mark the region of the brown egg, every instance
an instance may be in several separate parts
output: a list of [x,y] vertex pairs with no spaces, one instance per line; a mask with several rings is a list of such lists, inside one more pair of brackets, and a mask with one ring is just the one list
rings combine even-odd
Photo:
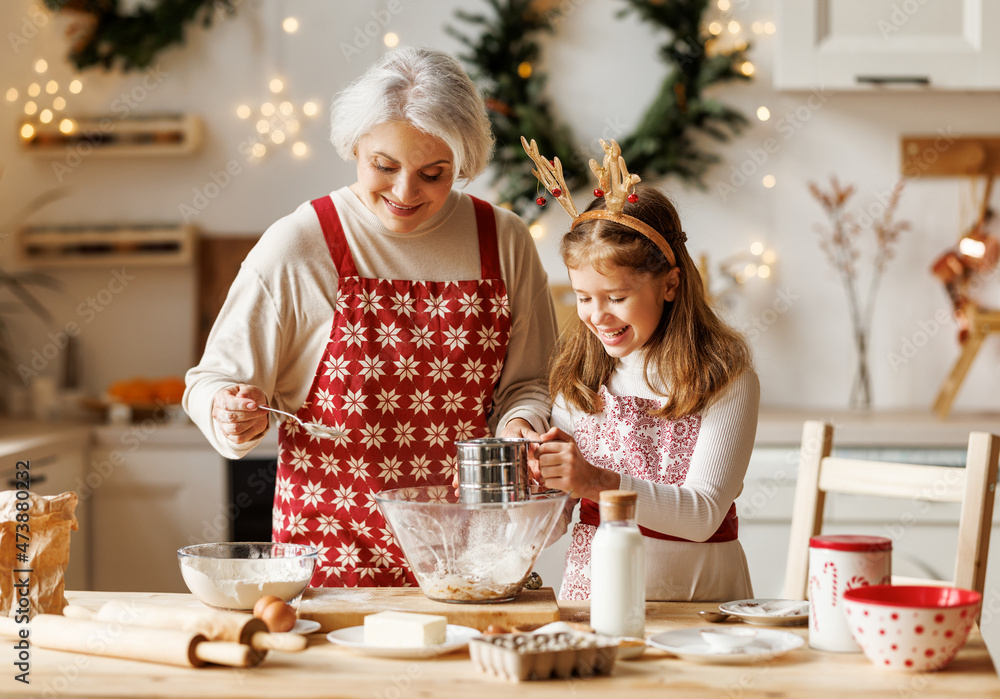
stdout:
[[295,609],[289,605],[280,600],[266,606],[262,613],[261,618],[271,632],[286,632],[291,630],[294,626],[296,622],[297,616]]
[[262,618],[262,615],[265,608],[271,604],[277,602],[284,602],[281,598],[274,595],[265,595],[258,600],[254,605],[253,610],[253,617]]

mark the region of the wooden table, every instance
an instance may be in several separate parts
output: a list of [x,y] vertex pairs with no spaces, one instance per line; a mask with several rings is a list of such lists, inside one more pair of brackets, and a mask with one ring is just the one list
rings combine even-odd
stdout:
[[[885,671],[874,666],[861,654],[843,654],[814,651],[805,646],[776,659],[745,665],[711,665],[691,663],[650,647],[638,660],[618,661],[610,677],[514,683],[484,675],[471,664],[467,651],[458,651],[430,660],[398,660],[367,657],[328,643],[321,634],[311,636],[309,649],[299,654],[271,653],[261,666],[253,669],[210,668],[190,669],[32,648],[30,687],[13,680],[12,643],[3,642],[0,696],[121,697],[241,697],[361,697],[375,699],[483,699],[518,697],[600,697],[607,699],[646,697],[740,699],[744,697],[838,697],[916,699],[935,697],[1000,697],[1000,682],[981,637],[975,629],[966,645],[949,667],[937,673],[910,674]],[[705,625],[695,613],[717,605],[690,603],[648,603],[647,608],[647,636],[660,631]],[[97,608],[110,598],[162,603],[190,603],[191,596],[178,594],[67,592],[71,602]],[[588,621],[587,602],[560,603],[565,621]],[[790,627],[793,632],[806,636],[806,627]]]

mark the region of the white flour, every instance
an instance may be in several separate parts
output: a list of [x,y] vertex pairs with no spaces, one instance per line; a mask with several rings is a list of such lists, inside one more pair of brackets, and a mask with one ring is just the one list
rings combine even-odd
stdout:
[[280,559],[197,559],[191,558],[182,560],[181,567],[182,577],[193,594],[208,605],[231,610],[251,610],[258,599],[265,595],[274,595],[288,601],[298,597],[306,587],[311,576],[311,569],[302,566],[298,560],[290,559],[286,564]]

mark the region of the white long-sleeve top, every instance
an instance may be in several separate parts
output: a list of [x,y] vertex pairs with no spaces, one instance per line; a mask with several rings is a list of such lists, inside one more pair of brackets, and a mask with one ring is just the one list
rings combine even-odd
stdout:
[[[244,261],[209,336],[203,358],[187,374],[184,408],[219,453],[228,458],[241,458],[257,445],[260,439],[236,447],[219,432],[210,413],[216,392],[235,383],[256,385],[268,395],[272,406],[295,413],[305,400],[330,335],[339,280],[314,209],[308,201],[269,227]],[[511,331],[503,370],[493,396],[494,403],[489,425],[495,431],[517,416],[525,419],[540,433],[548,427],[549,401],[545,372],[556,338],[556,320],[546,274],[524,221],[511,212],[495,206],[501,272],[510,301]],[[387,230],[347,186],[331,193],[359,274],[368,278],[438,281],[478,279],[481,275],[479,249],[473,205],[470,197],[454,189],[440,211],[412,233],[400,234]]]
[[[741,490],[755,439],[759,402],[759,381],[754,371],[748,369],[722,391],[715,401],[702,411],[700,428],[685,482],[679,485],[657,484],[621,473],[620,489],[637,491],[637,524],[652,530],[689,540],[684,543],[646,537],[647,599],[726,600],[749,596],[751,590],[747,565],[739,542],[702,543],[714,534]],[[651,391],[644,378],[642,353],[634,353],[621,360],[607,387],[614,396],[631,396],[663,402],[663,397]],[[568,408],[561,396],[556,399],[552,414],[552,424],[572,435],[581,413]],[[550,541],[566,532],[572,512],[566,512]]]

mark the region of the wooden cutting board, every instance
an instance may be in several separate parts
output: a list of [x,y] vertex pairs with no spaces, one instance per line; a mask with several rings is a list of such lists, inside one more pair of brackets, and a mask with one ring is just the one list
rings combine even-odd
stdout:
[[509,628],[517,625],[544,624],[559,620],[560,614],[553,588],[545,587],[537,590],[522,590],[513,602],[486,604],[456,604],[433,601],[424,596],[419,588],[310,588],[305,591],[298,610],[300,618],[318,621],[323,632],[363,625],[365,615],[385,611],[396,611],[435,614],[447,617],[448,623],[472,627],[482,631],[491,625],[500,625]]

